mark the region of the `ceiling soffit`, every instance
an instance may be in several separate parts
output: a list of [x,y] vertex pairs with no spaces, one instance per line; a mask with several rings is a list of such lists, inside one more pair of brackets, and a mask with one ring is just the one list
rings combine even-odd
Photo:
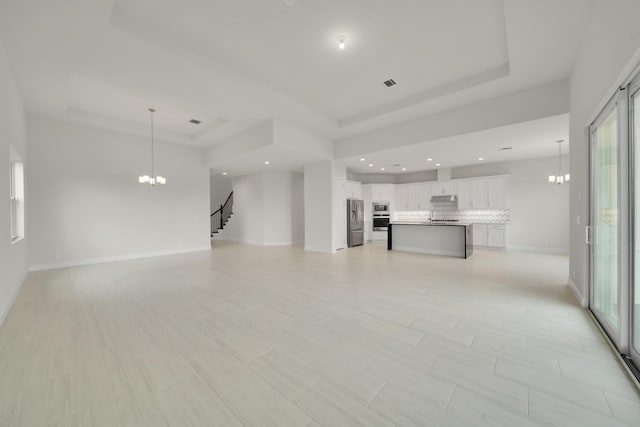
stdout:
[[[73,75],[69,82],[69,96],[67,108],[67,113],[72,117],[100,123],[123,129],[148,130],[149,115],[147,109],[152,107],[158,111],[154,118],[157,129],[167,137],[183,143],[190,144],[195,140],[226,124],[228,120],[218,117],[194,105],[179,102],[173,97],[169,97],[156,92],[150,92],[127,86],[121,82],[116,83],[82,75]],[[199,124],[191,123],[191,119],[198,120]]]

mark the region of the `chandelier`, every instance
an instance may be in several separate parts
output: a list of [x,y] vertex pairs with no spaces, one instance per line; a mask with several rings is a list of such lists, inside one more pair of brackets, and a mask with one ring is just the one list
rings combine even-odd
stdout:
[[153,186],[160,184],[162,185],[166,184],[166,180],[164,177],[155,175],[154,166],[154,136],[153,129],[154,131],[153,122],[153,115],[156,110],[152,108],[149,108],[150,115],[151,129],[151,176],[147,175],[139,176],[138,181],[141,184],[149,184]]
[[559,185],[564,183],[570,181],[570,175],[569,173],[562,175],[562,160],[561,147],[563,140],[557,140],[559,153],[558,157],[558,164],[559,162],[558,171],[558,175],[550,175],[548,178],[548,182],[552,184],[557,184]]

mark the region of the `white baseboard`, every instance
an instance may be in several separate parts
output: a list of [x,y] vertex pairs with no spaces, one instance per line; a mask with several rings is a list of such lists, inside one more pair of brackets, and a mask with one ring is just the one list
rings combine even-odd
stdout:
[[262,243],[262,246],[292,246],[294,242],[290,241],[286,241],[288,242],[266,242]]
[[246,244],[261,246],[291,246],[298,243],[305,242],[303,241],[288,241],[264,242],[246,239],[231,237],[224,237],[220,240],[235,242],[239,243]]
[[569,255],[569,251],[567,249],[555,248],[535,247],[515,246],[508,246],[508,250],[513,251],[517,251],[537,253],[566,255]]
[[261,243],[260,242],[246,239],[225,236],[222,240],[227,241],[245,244],[257,245],[261,245]]
[[202,246],[189,248],[175,249],[167,250],[116,256],[84,259],[83,260],[65,261],[57,263],[39,264],[30,266],[30,271],[35,271],[61,268],[87,265],[120,261],[131,260],[152,257],[179,254],[200,251],[209,251],[212,247],[208,245],[206,246]]
[[326,248],[310,246],[309,245],[305,245],[304,250],[309,252],[313,252],[331,254],[335,254],[336,250],[335,249],[327,250]]
[[16,299],[23,285],[26,280],[29,270],[25,269],[19,280],[17,285],[10,298],[7,305],[2,310],[0,313],[0,326],[2,325],[7,316],[15,302]]
[[569,279],[568,277],[568,285],[572,291],[573,294],[579,304],[583,307],[588,307],[588,301],[586,297],[587,296],[582,295],[577,286],[570,277]]

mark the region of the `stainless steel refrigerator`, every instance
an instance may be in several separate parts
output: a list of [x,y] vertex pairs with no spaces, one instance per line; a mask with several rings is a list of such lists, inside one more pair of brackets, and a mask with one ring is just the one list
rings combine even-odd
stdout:
[[364,238],[364,207],[363,200],[347,199],[347,246],[350,247],[362,245]]

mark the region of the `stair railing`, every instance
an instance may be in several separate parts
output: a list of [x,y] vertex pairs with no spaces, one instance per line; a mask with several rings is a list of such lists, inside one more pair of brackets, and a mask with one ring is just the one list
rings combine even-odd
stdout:
[[233,190],[227,198],[224,203],[220,205],[220,208],[215,211],[210,215],[211,225],[211,236],[219,230],[224,228],[224,226],[233,212]]

